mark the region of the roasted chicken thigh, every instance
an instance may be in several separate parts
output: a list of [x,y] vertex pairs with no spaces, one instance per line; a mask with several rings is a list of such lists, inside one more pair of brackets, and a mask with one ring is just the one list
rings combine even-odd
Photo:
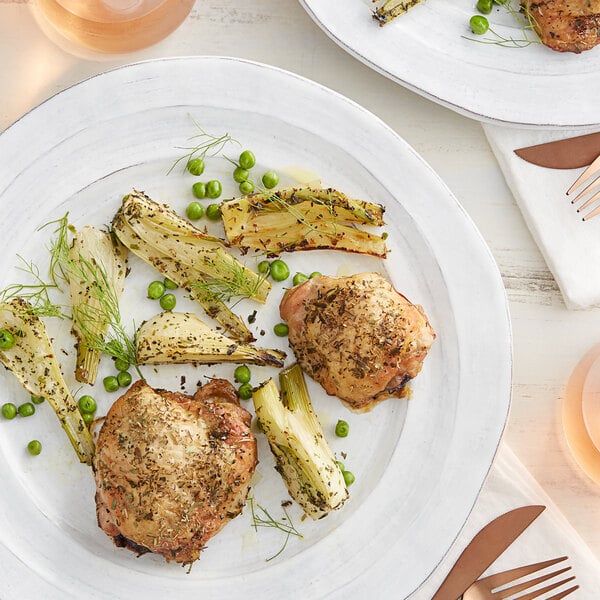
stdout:
[[93,465],[97,489],[96,498],[98,525],[120,546],[124,546],[139,553],[154,552],[179,563],[190,563],[196,560],[209,539],[241,512],[247,498],[249,483],[257,463],[256,439],[250,429],[251,415],[240,406],[234,387],[226,380],[214,380],[199,388],[194,396],[154,389],[141,380],[136,383],[112,405],[99,433]]
[[392,287],[384,277],[377,273],[362,273],[346,277],[320,277],[309,280],[287,291],[280,305],[280,315],[289,325],[289,342],[302,369],[323,386],[327,393],[337,396],[353,409],[361,411],[367,410],[378,401],[401,394],[406,383],[418,374],[435,335],[421,307],[412,304]]
[[557,51],[579,53],[592,48],[600,42],[599,30],[600,26],[600,0],[522,0],[521,5],[529,14],[533,24],[543,44]]

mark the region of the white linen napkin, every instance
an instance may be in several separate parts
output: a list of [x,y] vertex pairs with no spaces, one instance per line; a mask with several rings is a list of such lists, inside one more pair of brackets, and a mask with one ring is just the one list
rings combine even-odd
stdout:
[[562,293],[566,306],[571,309],[581,309],[600,305],[600,216],[582,223],[581,216],[566,195],[566,191],[584,169],[567,170],[551,169],[535,166],[521,159],[514,153],[514,149],[584,134],[591,131],[561,131],[525,130],[485,124],[483,128],[495,156],[528,226],[547,263]]
[[440,566],[430,578],[411,596],[409,600],[430,600],[467,544],[482,527],[498,516],[514,508],[533,504],[547,506],[545,510],[484,574],[492,574],[508,569],[566,555],[570,558],[559,566],[572,566],[572,574],[576,576],[576,581],[557,590],[565,589],[576,583],[581,587],[568,598],[583,600],[600,600],[600,563],[585,543],[506,444],[502,443],[495,461],[478,499],[466,524]]

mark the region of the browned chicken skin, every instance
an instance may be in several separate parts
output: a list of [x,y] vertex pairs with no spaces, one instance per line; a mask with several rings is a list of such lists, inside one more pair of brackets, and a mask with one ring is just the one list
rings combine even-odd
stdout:
[[127,547],[139,553],[151,551],[176,562],[189,563],[197,559],[206,542],[241,512],[247,498],[249,483],[257,463],[256,439],[250,429],[251,415],[240,406],[235,389],[226,380],[214,380],[199,388],[194,396],[154,389],[140,380],[113,404],[99,433],[93,465],[97,487],[96,498],[98,524],[118,545]]
[[532,18],[536,29],[543,44],[557,51],[579,53],[592,48],[600,42],[599,30],[600,24],[600,0],[522,0],[521,5],[528,11]]
[[367,410],[376,402],[394,396],[400,396],[407,381],[418,374],[435,335],[421,307],[412,304],[394,289],[386,279],[377,273],[363,273],[347,277],[320,277],[311,279],[289,290],[281,301],[280,312],[289,327],[289,342],[303,370],[321,384],[328,394],[337,396],[355,410]]

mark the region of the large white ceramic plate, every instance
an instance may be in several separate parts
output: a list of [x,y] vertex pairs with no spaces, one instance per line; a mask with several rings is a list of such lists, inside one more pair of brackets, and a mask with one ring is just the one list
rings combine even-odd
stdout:
[[[178,171],[165,175],[194,129],[193,118],[211,133],[229,133],[259,157],[255,173],[274,167],[288,183],[303,169],[318,174],[326,185],[385,204],[391,252],[387,261],[323,251],[285,255],[293,271],[339,273],[378,270],[386,272],[399,290],[426,309],[438,336],[422,371],[414,383],[412,400],[389,400],[363,416],[353,414],[311,382],[313,400],[335,452],[357,476],[348,504],[341,510],[316,523],[302,518],[295,505],[289,511],[303,538],[291,538],[282,555],[268,562],[285,540],[280,532],[268,529],[253,530],[248,509],[213,539],[190,572],[152,555],[140,557],[115,546],[96,525],[92,472],[79,464],[47,403],[31,418],[0,422],[0,546],[2,550],[0,594],[4,600],[38,597],[106,599],[213,598],[326,598],[407,597],[434,571],[468,517],[493,460],[505,423],[509,404],[511,363],[509,323],[503,286],[492,257],[471,221],[434,172],[386,125],[350,100],[305,79],[270,67],[228,58],[197,57],[160,60],[127,66],[90,79],[52,97],[0,135],[0,202],[3,209],[3,235],[0,247],[2,286],[24,276],[15,269],[17,253],[43,267],[48,261],[46,246],[52,228],[37,229],[68,211],[74,226],[107,224],[124,194],[135,187],[182,213],[191,198],[192,176]],[[122,304],[124,317],[139,322],[160,309],[145,297],[146,284],[157,276],[134,256]],[[260,471],[253,492],[257,501],[279,518],[286,494],[263,437],[259,440]],[[185,373],[187,392],[208,375],[232,376],[233,367],[188,367],[146,369],[150,384],[177,390]],[[277,307],[286,284],[275,284],[268,304],[262,308],[249,302],[236,307],[244,317],[258,308],[255,329],[260,345],[287,347],[287,343],[269,332],[278,319]],[[73,345],[66,322],[48,322],[64,366],[67,380],[80,395],[72,376]],[[205,178],[222,177],[228,194],[234,194],[230,163],[220,157],[209,160]],[[1,379],[1,401],[23,402],[25,393],[7,372]],[[331,435],[337,418],[349,420],[352,432],[345,440]],[[45,451],[33,459],[23,448],[32,437],[42,440]],[[93,391],[103,414],[113,400],[98,384]],[[255,384],[272,373],[268,368],[252,368]],[[178,309],[196,310],[180,293]],[[100,378],[111,372],[110,361],[103,362]],[[225,152],[234,157],[240,148],[231,145]],[[254,267],[257,258],[244,257]]]
[[[507,48],[470,41],[463,36],[474,38],[468,27],[469,18],[476,13],[474,0],[427,0],[382,28],[370,17],[373,6],[371,0],[300,0],[310,15],[335,42],[364,63],[400,84],[437,102],[475,119],[502,124],[513,124],[522,126],[573,127],[600,124],[600,113],[596,100],[600,91],[600,48],[579,54],[559,53],[537,44],[522,48]],[[496,7],[488,17],[492,28],[508,38],[522,39],[523,35],[514,18],[501,8]]]

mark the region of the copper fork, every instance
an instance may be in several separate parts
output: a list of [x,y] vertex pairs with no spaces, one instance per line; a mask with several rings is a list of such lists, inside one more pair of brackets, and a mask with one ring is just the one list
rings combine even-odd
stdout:
[[[600,199],[600,178],[596,178],[587,185],[576,197],[571,200],[571,204],[575,204],[589,194],[594,192],[586,201],[577,208],[577,212],[580,213],[589,207],[594,203]],[[595,176],[599,174],[600,170],[600,156],[598,156],[585,170],[573,184],[566,193],[568,197],[577,189]],[[588,213],[583,216],[583,221],[586,221],[599,214],[600,214],[600,205],[592,209]]]
[[[524,577],[540,571],[567,559],[567,556],[561,557],[513,569],[483,578],[478,580],[467,589],[463,596],[463,600],[500,600],[514,596],[514,600],[532,600],[543,596],[544,600],[559,600],[569,595],[580,587],[575,585],[551,595],[545,595],[574,580],[576,576],[571,576],[549,583],[542,587],[532,588],[557,577],[571,569],[571,567],[564,567],[522,582],[514,583]],[[527,590],[532,590],[522,595],[514,595]],[[505,587],[512,583],[511,587]]]

